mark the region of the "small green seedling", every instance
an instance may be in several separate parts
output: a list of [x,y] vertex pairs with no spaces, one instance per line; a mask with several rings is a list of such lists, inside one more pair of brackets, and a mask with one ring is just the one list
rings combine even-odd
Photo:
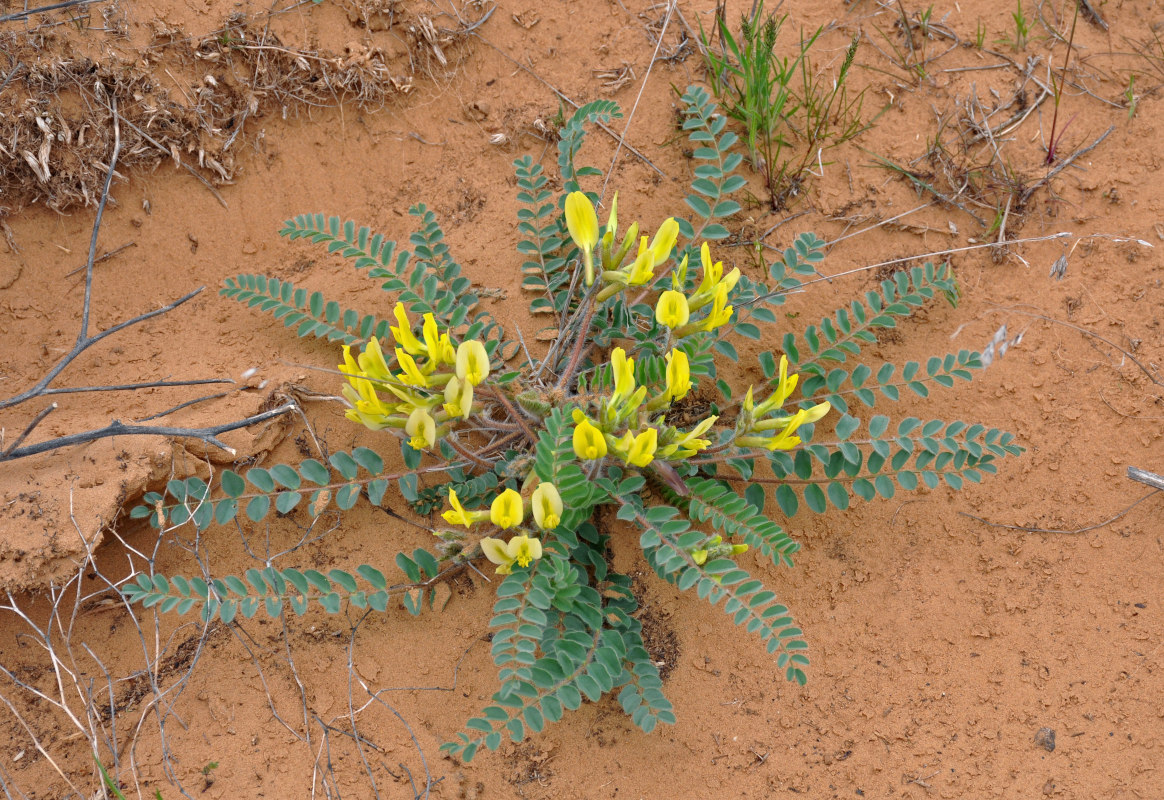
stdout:
[[1021,0],[1017,0],[1017,8],[1011,15],[1014,26],[1013,35],[1003,37],[996,41],[1000,44],[1008,45],[1015,53],[1024,50],[1029,42],[1033,24],[1033,19],[1028,19],[1024,12]]
[[773,210],[782,210],[800,190],[806,173],[814,164],[823,164],[823,153],[860,134],[868,127],[860,120],[864,89],[853,96],[847,83],[860,38],[855,36],[835,77],[815,70],[809,54],[823,30],[801,37],[792,57],[778,57],[776,47],[786,16],[764,15],[764,2],[755,4],[752,14],[741,16],[739,36],[733,34],[720,7],[715,21],[714,40],[701,30],[702,47],[713,91],[725,104],[729,116],[743,123],[749,158],[755,170],[762,175]]
[[1129,75],[1128,85],[1123,95],[1124,101],[1128,111],[1128,120],[1134,118],[1138,101],[1134,88],[1136,75],[1133,73]]

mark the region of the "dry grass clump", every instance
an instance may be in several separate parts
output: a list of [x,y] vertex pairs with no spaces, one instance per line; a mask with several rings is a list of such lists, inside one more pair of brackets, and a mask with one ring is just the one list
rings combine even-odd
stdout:
[[408,14],[403,3],[368,0],[350,22],[368,32],[390,30],[408,46],[406,55],[396,60],[365,36],[338,52],[304,50],[283,43],[266,17],[252,18],[233,13],[219,30],[199,38],[155,20],[150,43],[139,51],[124,47],[123,32],[103,29],[117,38],[118,47],[102,47],[100,55],[79,55],[94,44],[89,30],[47,23],[26,31],[0,32],[0,51],[8,56],[9,68],[0,74],[4,102],[0,109],[0,209],[8,213],[38,201],[58,211],[97,202],[113,145],[111,117],[115,110],[123,124],[119,167],[153,167],[166,159],[195,173],[209,186],[230,182],[236,173],[237,142],[248,120],[275,111],[285,116],[304,105],[329,106],[351,101],[362,107],[377,107],[412,89],[414,71],[448,63],[450,50],[462,37],[461,31],[439,28],[426,16]]

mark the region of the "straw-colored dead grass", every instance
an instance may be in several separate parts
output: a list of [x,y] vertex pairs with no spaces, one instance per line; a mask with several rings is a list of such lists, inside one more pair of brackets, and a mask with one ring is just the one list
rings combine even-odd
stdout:
[[411,90],[416,70],[448,64],[461,32],[442,28],[422,14],[409,14],[403,3],[371,0],[356,4],[352,24],[369,32],[391,29],[407,46],[407,56],[394,58],[365,38],[347,45],[343,52],[309,51],[284,44],[265,19],[234,14],[213,34],[195,37],[155,20],[151,42],[141,51],[102,46],[100,54],[74,55],[93,43],[83,30],[48,23],[27,31],[0,32],[0,51],[8,56],[10,67],[0,74],[4,104],[0,105],[0,211],[10,213],[27,204],[42,203],[58,211],[97,203],[113,144],[111,117],[115,107],[122,123],[120,168],[153,167],[166,160],[195,172],[208,185],[231,182],[238,169],[236,158],[248,121],[273,112],[286,116],[305,106],[330,106],[349,101],[363,108],[380,106]]

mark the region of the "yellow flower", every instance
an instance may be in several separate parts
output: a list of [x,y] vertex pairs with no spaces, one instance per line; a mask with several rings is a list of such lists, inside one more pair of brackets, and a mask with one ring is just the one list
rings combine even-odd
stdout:
[[585,270],[585,286],[591,286],[594,280],[593,249],[599,240],[597,216],[594,207],[584,193],[575,190],[566,197],[565,212],[567,227],[571,237],[583,254]]
[[425,375],[421,372],[412,356],[407,353],[401,348],[396,348],[396,357],[399,365],[403,371],[396,376],[403,383],[410,386],[416,386],[427,387],[429,383]]
[[711,300],[713,292],[721,277],[723,267],[722,262],[712,262],[709,245],[705,242],[701,246],[701,257],[702,279],[691,299],[693,310],[700,308]]
[[614,381],[614,389],[609,402],[610,407],[616,407],[633,393],[636,385],[634,374],[634,359],[627,359],[624,348],[618,347],[611,352],[611,364]]
[[405,432],[411,437],[409,443],[414,450],[424,450],[434,445],[436,441],[436,423],[426,407],[421,406],[414,409],[411,413],[405,425]]
[[449,504],[453,509],[443,512],[442,517],[451,524],[456,525],[462,524],[467,528],[477,522],[482,521],[490,516],[485,511],[466,511],[461,504],[454,490],[450,488],[448,495]]
[[604,458],[607,453],[607,445],[602,432],[585,417],[580,411],[575,411],[576,426],[572,438],[574,452],[582,460],[594,460]]
[[494,524],[503,529],[507,529],[521,524],[524,517],[524,505],[521,495],[513,489],[507,489],[496,497],[491,505],[489,518]]
[[671,400],[678,400],[683,398],[689,391],[691,387],[689,360],[686,353],[677,349],[672,349],[665,357],[667,364],[666,378],[668,394]]
[[673,452],[667,455],[668,458],[687,458],[694,455],[711,444],[709,439],[701,438],[710,428],[719,417],[714,415],[706,418],[700,422],[689,432],[681,436],[669,449],[673,448]]
[[358,388],[360,384],[366,382],[356,360],[351,353],[351,347],[348,345],[343,345],[343,352],[344,363],[338,365],[337,367],[340,372],[348,378],[349,384],[353,387]]
[[617,251],[613,253],[609,264],[604,266],[608,269],[614,269],[620,267],[623,261],[638,237],[639,229],[639,222],[632,222],[622,243]]
[[445,400],[444,409],[449,416],[467,418],[470,414],[473,401],[473,385],[467,382],[463,382],[455,377],[451,377],[446,385],[444,395]]
[[720,284],[726,287],[726,290],[729,294],[738,282],[741,274],[738,268],[733,267],[733,269],[725,276],[721,279]]
[[799,378],[798,374],[788,375],[789,364],[786,355],[782,355],[779,367],[779,376],[775,392],[755,409],[755,416],[761,417],[774,410],[782,407],[784,403],[796,388]]
[[342,386],[342,395],[354,406],[345,412],[345,416],[349,419],[373,430],[381,430],[385,428],[398,426],[391,417],[392,409],[381,401],[369,381],[360,380],[357,389],[349,385]]
[[[814,423],[825,416],[831,409],[831,404],[826,401],[807,409],[802,409],[792,416],[803,415],[797,425]],[[789,417],[780,417],[781,418],[763,420],[752,425],[752,431],[766,431],[773,430],[786,423]]]
[[627,432],[617,443],[616,448],[627,464],[639,467],[644,467],[650,464],[654,457],[658,444],[658,430],[650,427],[636,435]]
[[699,328],[705,331],[711,331],[729,321],[733,312],[733,306],[726,305],[728,290],[726,283],[721,282],[717,287],[713,297],[712,310]]
[[669,218],[662,223],[652,240],[650,248],[652,255],[653,267],[659,266],[669,257],[676,241],[679,231],[679,226],[674,218]]
[[420,407],[428,408],[431,404],[429,398],[393,381],[383,385],[402,402],[403,411],[410,414],[412,409]]
[[674,329],[686,324],[690,316],[689,306],[686,296],[679,291],[667,290],[660,295],[656,307],[656,320],[661,324]]
[[802,424],[814,423],[825,416],[831,409],[831,404],[825,401],[806,410],[806,415]]
[[622,401],[621,408],[617,409],[608,409],[607,419],[613,422],[624,420],[628,418],[638,410],[646,398],[647,390],[647,386],[640,386],[626,399]]
[[390,326],[390,331],[399,346],[403,347],[406,352],[414,356],[424,354],[425,348],[412,332],[410,323],[403,303],[397,302],[393,312],[398,322],[398,326]]
[[538,527],[547,530],[555,528],[560,522],[564,508],[562,500],[556,487],[551,482],[541,482],[534,491],[531,502],[534,519]]
[[499,539],[487,537],[481,540],[480,545],[483,553],[491,562],[498,565],[496,572],[500,574],[510,574],[515,563],[521,567],[527,567],[535,560],[541,558],[543,552],[541,543],[538,539],[524,535],[516,535],[507,543]]
[[377,338],[373,337],[366,344],[364,350],[357,359],[360,370],[366,377],[381,381],[386,380],[390,377],[390,373]]
[[713,300],[717,291],[722,284],[725,288],[725,296],[734,288],[740,277],[740,272],[738,268],[734,268],[724,277],[722,261],[712,262],[708,244],[704,242],[701,248],[702,281],[690,299],[691,311],[697,310]]
[[780,424],[784,424],[783,430],[771,437],[751,436],[744,436],[736,439],[736,444],[745,447],[762,447],[771,451],[776,450],[791,450],[802,442],[799,436],[794,435],[798,427],[806,421],[807,411],[802,410],[791,416],[777,420],[771,420],[758,424],[755,429],[762,431],[772,429]]
[[617,210],[618,194],[616,190],[613,196],[606,226],[606,235],[612,241],[617,232]]
[[474,386],[479,385],[489,375],[490,369],[489,357],[482,343],[476,340],[468,340],[460,344],[456,353],[456,375],[460,380],[465,381]]
[[433,364],[453,363],[455,359],[455,353],[448,335],[440,333],[432,313],[425,313],[422,330],[425,348],[428,357]]
[[643,236],[640,243],[640,250],[626,277],[627,284],[633,286],[647,285],[654,277],[653,253],[646,245],[647,238]]
[[805,416],[805,412],[799,411],[788,420],[784,429],[770,440],[767,445],[767,449],[772,450],[780,449],[782,450],[791,449],[802,442],[799,436],[793,435],[797,428],[803,423]]

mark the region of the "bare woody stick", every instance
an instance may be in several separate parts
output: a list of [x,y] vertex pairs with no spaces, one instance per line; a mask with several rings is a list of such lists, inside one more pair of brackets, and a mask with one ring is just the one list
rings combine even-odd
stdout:
[[1127,477],[1133,480],[1140,482],[1158,489],[1164,490],[1164,477],[1135,467],[1129,466],[1127,472]]
[[[95,218],[85,270],[85,284],[81,328],[72,348],[36,384],[25,391],[5,399],[0,399],[0,410],[11,407],[40,396],[75,391],[94,391],[145,388],[152,384],[126,385],[111,387],[87,387],[55,390],[48,387],[69,364],[88,348],[105,338],[127,328],[166,313],[185,303],[203,291],[203,286],[160,308],[126,320],[94,335],[90,335],[89,329],[94,265],[97,261],[96,254],[98,236],[121,148],[119,117],[116,98],[110,99],[114,130],[114,144],[110,159],[109,166]],[[175,381],[159,382],[153,385],[174,386],[218,382],[218,378],[185,382]]]
[[[216,437],[220,434],[256,424],[292,411],[297,407],[294,403],[288,403],[273,409],[238,421],[202,428],[138,425],[128,425],[116,420],[104,428],[67,435],[43,442],[23,447],[11,447],[0,454],[0,463],[61,448],[85,443],[104,438],[129,435],[151,435],[197,439],[219,448],[233,457],[237,452]],[[34,422],[39,422],[55,404],[41,413]],[[15,444],[23,440],[23,434]]]

